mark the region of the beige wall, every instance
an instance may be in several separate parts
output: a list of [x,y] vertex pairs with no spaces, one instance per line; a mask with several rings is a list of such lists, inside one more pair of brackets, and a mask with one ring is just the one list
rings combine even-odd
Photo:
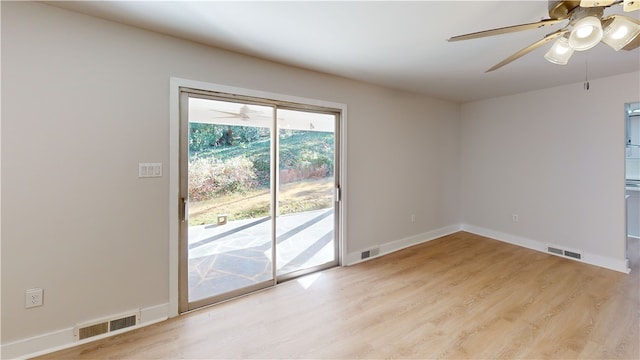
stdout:
[[[138,162],[162,162],[168,175],[169,147],[169,78],[176,77],[348,104],[348,215],[347,251],[352,252],[459,223],[458,197],[459,161],[459,105],[271,63],[34,3],[2,3],[2,344],[70,327],[74,324],[129,310],[169,302],[169,184],[167,176],[156,179],[137,179]],[[33,287],[45,288],[45,307],[24,310],[24,290]],[[410,224],[410,214],[417,214],[417,223]]]
[[[590,91],[585,91],[581,83],[470,103],[462,105],[461,140],[461,185],[460,192],[463,223],[498,232],[520,244],[550,243],[585,252],[589,262],[601,263],[623,261],[625,245],[624,200],[625,187],[624,176],[625,147],[624,104],[640,99],[640,74],[636,72],[607,78],[590,80]],[[512,214],[519,214],[519,223],[512,223]]]
[[[2,344],[37,336],[100,317],[169,302],[169,125],[169,78],[174,77],[348,104],[348,205],[347,252],[354,252],[462,223],[524,239],[563,245],[609,259],[624,259],[624,103],[639,100],[638,73],[593,80],[588,93],[578,84],[460,105],[267,62],[34,3],[2,3],[2,286]],[[138,162],[163,162],[166,176],[158,179],[137,179]],[[45,288],[45,306],[28,310],[23,307],[25,289],[34,287]],[[512,224],[511,214],[518,213],[521,221]],[[410,214],[416,214],[416,223],[410,223]]]

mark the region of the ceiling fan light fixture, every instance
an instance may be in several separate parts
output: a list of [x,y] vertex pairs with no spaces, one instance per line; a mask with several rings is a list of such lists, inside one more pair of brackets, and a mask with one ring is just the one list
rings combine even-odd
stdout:
[[624,16],[615,16],[611,22],[605,27],[602,41],[616,51],[618,51],[624,47],[637,37],[640,33],[640,25],[632,21],[628,18]]
[[603,36],[603,31],[600,19],[595,16],[586,16],[575,22],[567,43],[576,51],[582,51],[590,49],[597,45],[601,40]]
[[566,65],[573,54],[575,50],[570,46],[567,38],[563,36],[557,39],[554,43],[550,49],[545,55],[545,59],[552,63],[562,65]]

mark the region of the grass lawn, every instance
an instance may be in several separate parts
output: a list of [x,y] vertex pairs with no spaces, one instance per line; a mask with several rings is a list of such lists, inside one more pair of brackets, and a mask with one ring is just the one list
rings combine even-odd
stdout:
[[[267,216],[270,212],[270,189],[260,188],[241,193],[236,193],[217,197],[213,199],[204,201],[193,201],[189,203],[189,225],[192,226],[216,223],[218,214],[226,214],[229,221]],[[279,197],[280,215],[328,208],[333,205],[334,184],[333,177],[319,179],[310,179],[281,185]]]

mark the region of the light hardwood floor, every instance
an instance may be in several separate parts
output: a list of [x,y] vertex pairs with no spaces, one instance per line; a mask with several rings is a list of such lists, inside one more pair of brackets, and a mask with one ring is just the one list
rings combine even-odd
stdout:
[[461,232],[350,267],[337,268],[323,272],[306,288],[302,281],[294,280],[270,289],[124,334],[41,357],[45,359],[186,358],[316,358],[339,359],[366,358],[471,358],[475,359],[606,358],[640,359],[640,248],[637,240],[631,240],[632,273],[628,275],[533,251],[467,233]]

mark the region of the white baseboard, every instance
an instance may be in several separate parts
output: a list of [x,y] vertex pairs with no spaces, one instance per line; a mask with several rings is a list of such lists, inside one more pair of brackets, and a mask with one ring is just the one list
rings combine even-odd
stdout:
[[[551,255],[560,256],[547,252],[547,243],[514,235],[467,224],[461,224],[461,230],[500,241],[546,253]],[[600,267],[625,273],[629,273],[629,269],[626,260],[621,260],[581,251],[582,257],[580,260],[562,256],[563,258],[581,262]]]
[[[74,342],[74,328],[72,327],[9,343],[0,345],[0,359],[22,359],[37,356],[64,349],[146,326],[169,319],[169,304],[167,303],[141,309],[140,324],[125,329],[87,339],[82,341]],[[464,231],[519,246],[553,255],[546,251],[546,243],[514,235],[466,224],[452,225],[379,245],[379,255],[365,259],[360,259],[361,251],[348,253],[346,264],[352,265],[394,252],[412,246],[427,242],[460,231]],[[625,261],[583,252],[583,260],[567,259],[577,261],[625,273],[630,272]]]
[[168,319],[169,308],[169,304],[162,304],[141,309],[140,316],[140,324],[116,331],[79,341],[74,341],[74,327],[72,327],[5,344],[0,347],[0,357],[3,359],[23,359],[33,357],[68,348],[85,343],[90,342],[147,326]]
[[438,229],[415,235],[405,238],[381,244],[376,247],[379,249],[379,254],[365,259],[361,259],[361,252],[369,249],[366,249],[348,253],[346,262],[347,266],[352,265],[391,253],[405,248],[423,243],[460,231],[461,229],[460,225],[451,225]]

